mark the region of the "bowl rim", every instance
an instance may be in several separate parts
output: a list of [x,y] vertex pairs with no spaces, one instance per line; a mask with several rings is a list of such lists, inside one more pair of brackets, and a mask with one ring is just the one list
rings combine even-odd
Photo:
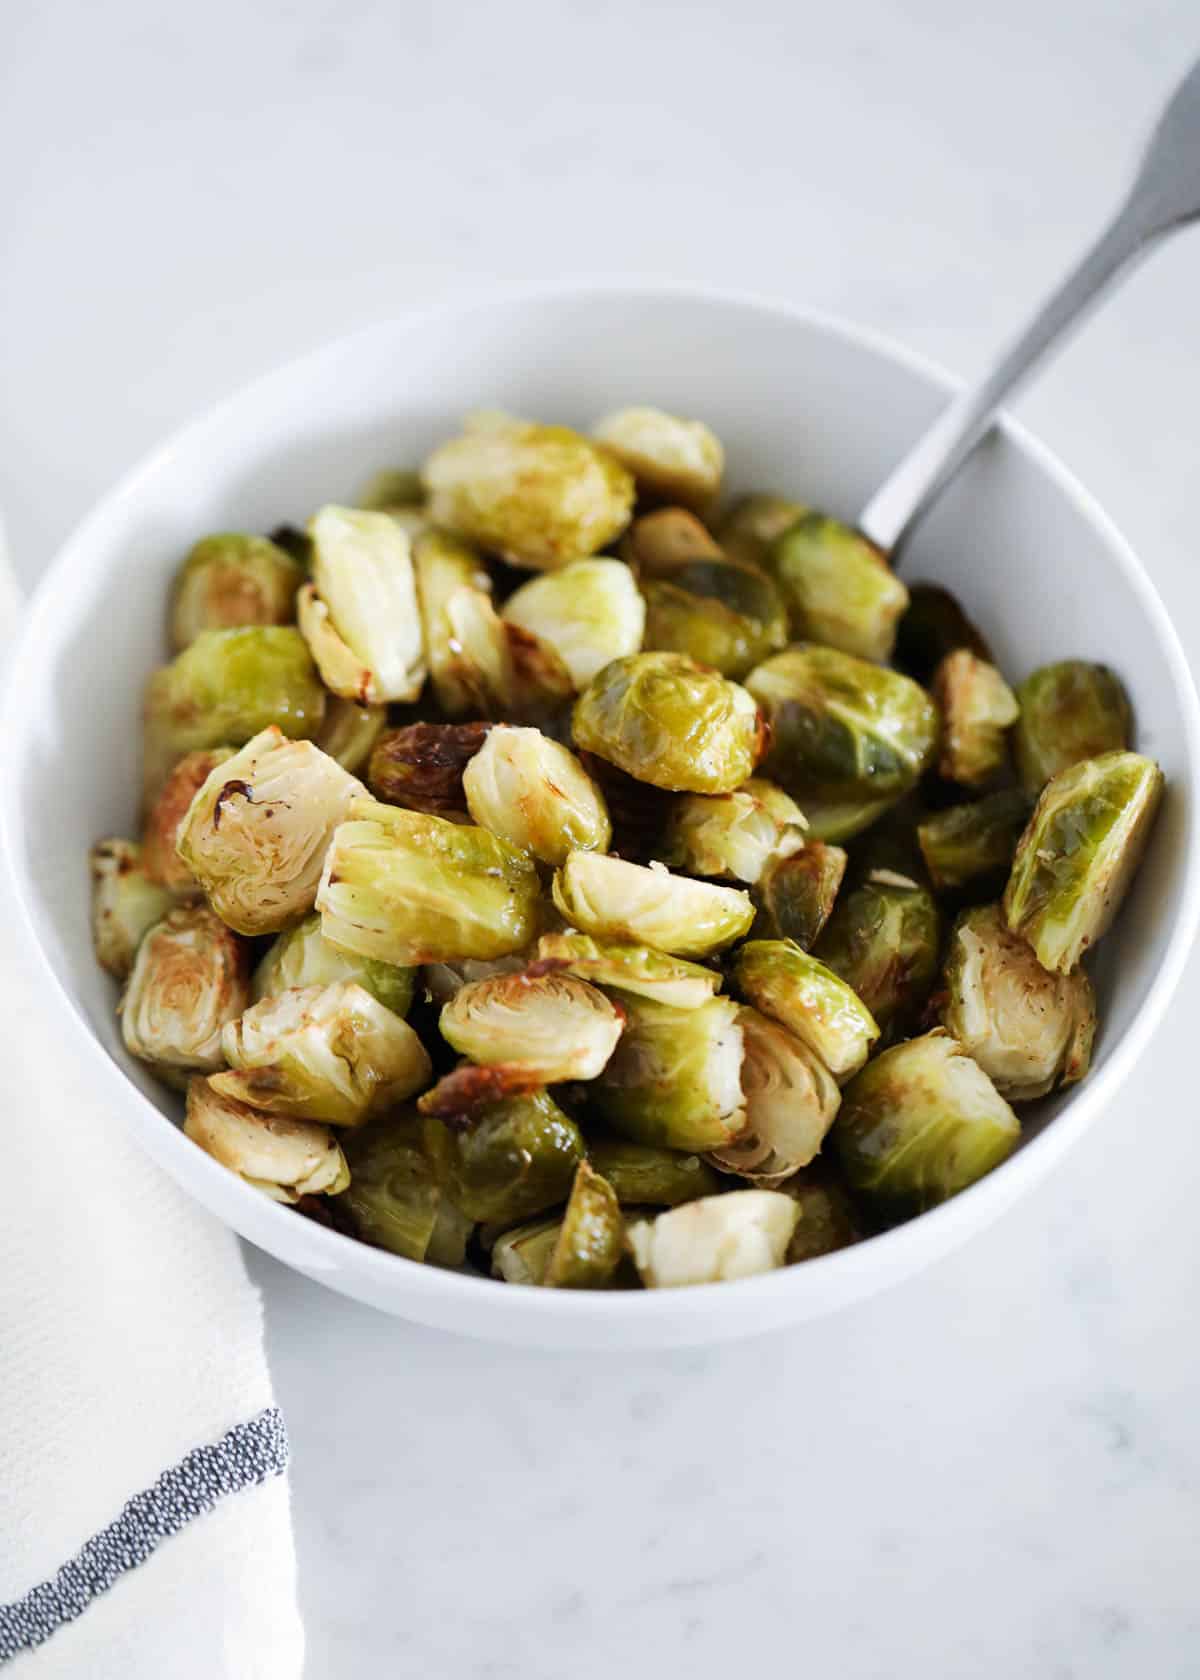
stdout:
[[[1055,1120],[987,1176],[946,1203],[847,1249],[759,1276],[685,1289],[594,1293],[508,1288],[491,1279],[428,1266],[361,1243],[264,1197],[192,1144],[134,1084],[101,1043],[57,972],[38,933],[33,904],[38,894],[24,867],[17,776],[9,773],[0,792],[0,850],[24,939],[92,1060],[138,1142],[186,1193],[237,1232],[285,1263],[355,1296],[352,1274],[370,1284],[372,1300],[394,1297],[397,1311],[410,1299],[445,1304],[447,1317],[488,1303],[528,1322],[602,1325],[707,1319],[720,1299],[753,1329],[756,1316],[771,1320],[771,1306],[796,1293],[830,1297],[866,1273],[877,1290],[901,1279],[987,1225],[1047,1172],[1111,1100],[1147,1047],[1173,996],[1200,927],[1200,838],[1189,808],[1185,816],[1180,904],[1162,961],[1133,1020],[1098,1074],[1079,1086]],[[597,299],[658,304],[668,301],[766,315],[844,342],[905,370],[948,399],[964,384],[938,363],[878,330],[771,295],[649,279],[582,281],[567,279],[545,287],[472,287],[439,304],[375,320],[278,363],[179,425],[124,473],[73,528],[36,584],[11,654],[0,711],[6,761],[20,757],[29,711],[20,701],[67,579],[114,510],[136,497],[174,452],[221,428],[228,415],[277,380],[372,337],[508,308]],[[997,424],[1017,450],[1071,502],[1115,559],[1138,596],[1158,641],[1180,706],[1191,784],[1200,786],[1200,701],[1179,637],[1144,565],[1099,503],[1044,443],[1004,414]]]

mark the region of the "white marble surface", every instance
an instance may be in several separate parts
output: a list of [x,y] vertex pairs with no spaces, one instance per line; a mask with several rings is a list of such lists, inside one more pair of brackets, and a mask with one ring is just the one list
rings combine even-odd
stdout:
[[[1188,0],[1022,0],[975,9],[947,0],[711,4],[295,0],[182,9],[136,0],[9,0],[0,73],[0,491],[19,565],[31,581],[95,494],[171,425],[252,374],[338,331],[487,280],[646,273],[779,294],[867,321],[969,373],[1074,251],[1105,209],[1147,112],[1198,42]],[[251,1255],[268,1300],[272,1359],[295,1445],[294,1494],[312,1680],[378,1672],[535,1679],[802,1670],[839,1676],[1185,1677],[1200,1669],[1200,1437],[1194,1301],[1200,1266],[1200,1163],[1189,1055],[1200,980],[1192,978],[1142,1073],[1059,1173],[1019,1210],[936,1270],[830,1322],[716,1351],[628,1358],[534,1355],[454,1341],[383,1319]],[[1041,382],[1021,411],[1102,498],[1148,561],[1188,646],[1200,648],[1196,577],[1200,236],[1157,256]]]

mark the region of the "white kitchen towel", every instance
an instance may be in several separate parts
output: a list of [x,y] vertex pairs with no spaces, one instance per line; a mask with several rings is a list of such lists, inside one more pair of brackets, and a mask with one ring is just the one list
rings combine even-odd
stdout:
[[[287,1435],[273,1399],[264,1350],[261,1300],[247,1276],[235,1236],[195,1205],[138,1150],[64,1034],[57,1001],[45,998],[36,972],[9,935],[0,942],[0,1659],[5,1673],[110,1680],[298,1680],[304,1660],[286,1479]],[[0,543],[0,617],[15,602]],[[0,899],[0,927],[13,928],[15,913],[5,888]]]

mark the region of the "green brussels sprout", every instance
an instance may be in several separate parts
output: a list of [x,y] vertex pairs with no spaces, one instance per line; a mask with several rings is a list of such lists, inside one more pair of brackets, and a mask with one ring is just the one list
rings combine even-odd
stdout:
[[298,621],[327,687],[344,698],[368,704],[415,700],[423,687],[426,670],[410,538],[399,523],[385,514],[327,504],[308,522],[312,546],[312,583],[304,586],[298,598]]
[[744,1055],[741,1078],[747,1114],[743,1131],[728,1144],[709,1153],[708,1159],[720,1169],[768,1186],[790,1176],[815,1158],[841,1104],[837,1083],[816,1052],[796,1034],[753,1008],[743,1008],[738,1017],[743,1033]]
[[1003,902],[1008,928],[1029,941],[1043,967],[1055,973],[1070,973],[1084,953],[1106,933],[1138,868],[1165,785],[1162,772],[1156,763],[1133,752],[1112,752],[1073,765],[1057,774],[1043,791],[1018,846]]
[[1019,1138],[1018,1118],[982,1070],[949,1034],[940,1028],[886,1050],[866,1066],[843,1092],[842,1106],[832,1133],[850,1187],[889,1213],[916,1213],[951,1197],[983,1177],[1011,1153]]
[[352,801],[347,819],[333,833],[317,898],[326,938],[352,952],[405,966],[470,958],[488,960],[523,949],[536,936],[540,886],[533,862],[488,831],[364,799]]
[[330,694],[327,700],[324,720],[315,738],[315,744],[349,772],[356,773],[366,764],[387,723],[387,708],[381,704],[365,704]]
[[141,938],[120,1006],[124,1044],[132,1055],[150,1064],[155,1073],[169,1082],[184,1085],[190,1071],[211,1072],[223,1066],[222,1029],[243,1013],[249,998],[248,964],[244,945],[206,905],[174,908]]
[[910,790],[933,761],[938,737],[938,713],[931,699],[917,684],[899,674],[833,648],[807,645],[792,648],[762,664],[747,678],[746,687],[764,709],[771,727],[771,744],[762,772],[792,793],[806,811],[816,837],[831,841],[855,832],[855,826],[837,833],[815,827],[812,805],[875,808],[858,826],[864,827],[888,804]]
[[342,1203],[349,1209],[358,1239],[416,1262],[427,1258],[444,1198],[431,1165],[423,1150],[421,1124],[410,1114],[400,1111],[380,1117],[347,1137],[345,1148],[350,1174],[348,1186],[342,1191]]
[[603,1071],[621,1035],[623,1014],[602,992],[582,979],[561,972],[531,976],[527,973],[495,976],[464,985],[442,1009],[439,1022],[442,1035],[452,1047],[478,1064],[523,1062],[541,1070],[541,1084],[594,1079]]
[[768,861],[758,880],[756,898],[758,913],[753,932],[763,938],[790,940],[806,951],[813,947],[831,915],[846,870],[847,854],[841,848],[818,841],[810,841],[792,854],[778,854]]
[[606,850],[613,835],[603,795],[570,750],[535,729],[496,725],[464,768],[462,783],[471,817],[476,823],[547,865],[560,866],[572,851]]
[[685,795],[675,802],[663,838],[662,860],[669,865],[696,875],[757,883],[770,864],[798,852],[804,843],[805,817],[791,797],[768,781],[753,778],[735,792],[721,795]]
[[289,738],[310,738],[318,731],[324,715],[325,696],[303,638],[295,627],[256,627],[204,631],[170,664],[156,671],[148,684],[145,701],[144,792],[148,803],[156,796],[173,765],[187,752],[241,745],[274,724]]
[[588,1155],[597,1172],[611,1185],[621,1203],[633,1205],[675,1206],[698,1198],[717,1194],[721,1188],[721,1178],[700,1155],[634,1142],[618,1136],[592,1133],[589,1137]]
[[931,892],[915,882],[882,870],[874,873],[840,897],[813,953],[853,989],[887,1039],[909,1029],[921,1012],[937,974],[941,929],[940,916]]
[[704,957],[735,942],[749,930],[754,918],[754,908],[745,892],[669,873],[662,865],[643,866],[598,853],[573,852],[555,875],[552,888],[555,907],[572,927],[601,938],[650,945],[674,955]]
[[280,626],[294,623],[296,593],[303,581],[303,571],[289,554],[266,538],[240,533],[224,533],[204,538],[191,549],[175,579],[171,607],[171,639],[174,652],[185,650],[204,631],[250,626]]
[[646,601],[645,649],[682,654],[729,677],[740,678],[769,655],[782,649],[787,643],[787,616],[780,593],[768,575],[758,569],[723,559],[699,558],[672,564],[655,575],[642,575],[641,587]]
[[574,688],[581,691],[610,660],[638,653],[642,646],[646,614],[645,603],[628,565],[609,557],[577,560],[553,572],[534,577],[515,591],[503,605],[501,617],[554,648],[568,671]]
[[504,415],[472,415],[462,436],[439,447],[425,463],[422,473],[431,519],[519,565],[548,571],[603,549],[627,524],[635,498],[633,476],[608,452],[567,427],[532,424]]
[[848,1079],[863,1065],[880,1030],[868,1008],[841,977],[816,958],[787,940],[750,940],[737,951],[732,971],[735,986],[756,1008],[794,1033],[816,1054],[839,1082]]
[[173,768],[147,811],[143,827],[142,863],[148,878],[182,897],[198,896],[201,889],[194,875],[177,851],[180,830],[193,799],[213,770],[234,756],[232,748],[217,749],[186,754]]
[[898,801],[895,797],[874,801],[859,801],[831,802],[806,798],[805,803],[809,842],[818,841],[835,845],[848,842],[871,827],[891,810]]
[[271,1199],[293,1205],[304,1195],[339,1194],[349,1182],[348,1162],[330,1128],[312,1121],[288,1119],[263,1113],[218,1093],[204,1077],[194,1076],[188,1082],[184,1133],[209,1155]]
[[952,933],[945,968],[941,1022],[1010,1102],[1029,1100],[1086,1076],[1096,1024],[1095,1000],[1091,982],[1081,968],[1068,975],[1047,973],[1025,940],[1008,930],[999,904],[972,909],[959,918]]
[[745,689],[675,653],[645,653],[609,662],[579,698],[572,716],[575,744],[644,782],[666,790],[717,794],[734,790],[751,776],[763,748],[763,725],[756,704]]
[[937,812],[920,823],[916,832],[924,863],[936,891],[948,891],[997,877],[1001,883],[1008,874],[1019,838],[1026,825],[1031,809],[1029,800],[1020,789],[1001,789],[976,801]]
[[796,1201],[776,1190],[748,1189],[690,1202],[649,1219],[630,1222],[627,1228],[628,1241],[642,1282],[651,1288],[687,1286],[731,1280],[768,1272],[781,1267],[801,1213]]
[[964,786],[978,788],[995,779],[1008,765],[1007,729],[1018,719],[1018,702],[996,667],[964,648],[946,655],[935,671],[931,689],[942,715],[943,724],[938,766],[939,775]]
[[898,620],[908,604],[908,592],[892,570],[884,554],[862,535],[838,521],[815,512],[806,512],[779,537],[769,554],[768,569],[778,583],[787,606],[794,638],[826,645],[867,660],[886,662],[891,656]]
[[720,976],[710,969],[647,946],[594,939],[586,933],[547,933],[538,940],[537,959],[532,971],[561,968],[602,988],[649,998],[672,1007],[684,1009],[700,1007],[720,989]]
[[625,1030],[602,1076],[589,1089],[589,1099],[600,1117],[634,1141],[675,1149],[704,1151],[718,1149],[738,1136],[745,1124],[745,1106],[741,1084],[743,1036],[737,1003],[719,996],[696,1009],[681,1010],[640,998],[628,998]]
[[633,474],[639,494],[704,511],[719,493],[724,466],[724,450],[718,438],[704,422],[682,419],[651,407],[631,407],[609,414],[593,428],[593,436]]
[[276,932],[299,920],[314,904],[327,847],[335,829],[363,787],[310,741],[291,741],[274,726],[260,733],[231,757],[217,764],[195,795],[178,830],[178,856],[207,893],[210,904],[228,925],[247,936]]
[[423,500],[424,491],[420,471],[415,468],[384,468],[372,475],[357,497],[357,506],[368,511],[382,512],[419,507]]
[[797,1204],[801,1214],[786,1254],[786,1263],[792,1264],[819,1257],[852,1245],[863,1236],[856,1212],[845,1187],[828,1163],[817,1162],[776,1186]]
[[412,1003],[416,970],[352,954],[330,943],[323,935],[320,914],[314,912],[275,940],[253,973],[252,990],[255,1002],[291,989],[353,980],[389,1010],[404,1018]]
[[610,1285],[624,1255],[624,1222],[617,1197],[613,1189],[585,1158],[578,1165],[569,1200],[549,1258],[544,1279],[546,1286],[579,1289],[605,1288]]
[[909,604],[898,625],[895,649],[895,664],[919,684],[928,685],[942,659],[962,647],[984,660],[992,662],[991,649],[976,626],[969,620],[955,597],[941,586],[930,583],[914,583],[909,592]]
[[468,817],[468,806],[462,777],[467,765],[482,746],[493,725],[477,722],[454,724],[418,723],[387,731],[376,744],[368,764],[367,783],[375,799],[447,818]]
[[578,1128],[543,1089],[503,1100],[485,1108],[469,1128],[453,1130],[438,1118],[426,1118],[423,1130],[424,1148],[443,1191],[466,1216],[474,1220],[515,1222],[526,1220],[560,1204],[569,1196],[576,1170],[586,1151]]
[[752,494],[738,500],[723,517],[717,527],[717,534],[722,548],[728,558],[768,570],[775,546],[785,532],[811,511],[805,505],[773,494]]
[[702,521],[692,512],[680,507],[666,507],[638,516],[624,535],[620,547],[621,556],[639,575],[666,576],[678,566],[697,560],[725,561],[725,554]]
[[523,1223],[498,1236],[492,1248],[492,1271],[494,1276],[510,1284],[525,1285],[544,1285],[551,1257],[554,1252],[562,1222],[557,1216]]
[[143,847],[123,839],[109,839],[97,843],[90,851],[92,937],[96,957],[103,969],[121,980],[131,973],[137,949],[145,933],[165,916],[173,903],[172,893],[150,878],[143,861]]
[[353,1127],[411,1096],[429,1082],[433,1068],[414,1029],[354,981],[341,982],[297,988],[261,1000],[224,1028],[221,1045],[230,1070],[212,1075],[214,1090],[265,1111]]
[[1109,667],[1081,660],[1067,660],[1038,668],[1019,685],[1016,695],[1020,713],[1013,736],[1018,772],[1029,798],[1036,798],[1051,778],[1080,761],[1130,747],[1132,735],[1132,712],[1128,696],[1118,676]]

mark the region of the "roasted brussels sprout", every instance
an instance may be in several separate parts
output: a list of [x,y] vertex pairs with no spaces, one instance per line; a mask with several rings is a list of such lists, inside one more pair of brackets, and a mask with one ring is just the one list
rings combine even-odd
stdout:
[[171,639],[174,652],[183,651],[204,631],[250,626],[290,625],[295,620],[295,595],[303,580],[303,570],[289,554],[268,539],[242,533],[224,533],[204,538],[191,549],[176,578],[171,604]]
[[547,1286],[580,1289],[609,1287],[624,1254],[624,1223],[617,1197],[613,1189],[585,1158],[578,1165],[570,1196],[547,1266],[544,1281]]
[[554,905],[571,926],[601,938],[650,945],[678,956],[705,956],[735,942],[749,930],[754,918],[754,908],[745,892],[669,873],[662,865],[643,866],[598,853],[572,852],[553,880]]
[[917,1212],[949,1198],[978,1180],[1012,1153],[1019,1136],[1019,1120],[987,1076],[949,1034],[939,1029],[890,1048],[869,1063],[846,1088],[832,1135],[850,1186],[887,1212]]
[[952,933],[944,974],[944,1000],[939,1014],[944,1025],[1011,1103],[1044,1096],[1058,1084],[1075,1083],[1087,1073],[1096,1023],[1095,1001],[1091,983],[1082,968],[1069,975],[1050,974],[1041,966],[1027,942],[1008,930],[998,904],[972,909],[960,917]]
[[704,510],[719,493],[724,465],[724,451],[718,438],[704,422],[682,419],[651,407],[631,407],[609,414],[593,428],[593,436],[633,474],[639,494]]
[[547,933],[539,939],[534,970],[562,968],[600,987],[645,997],[682,1010],[701,1006],[720,989],[720,976],[712,970],[647,946],[597,940],[586,933]]
[[815,1158],[839,1108],[840,1098],[837,1083],[818,1055],[797,1035],[753,1008],[743,1008],[738,1017],[743,1033],[744,1055],[741,1079],[747,1109],[744,1129],[728,1144],[710,1153],[709,1160],[722,1170],[768,1185],[792,1175]]
[[787,618],[781,594],[768,576],[756,568],[725,560],[696,559],[673,564],[654,575],[643,575],[641,585],[646,603],[645,649],[684,654],[728,677],[739,678],[787,643]]
[[1114,752],[1079,762],[1058,773],[1044,789],[1018,847],[1003,901],[1008,927],[1029,941],[1043,967],[1055,973],[1068,974],[1110,926],[1138,867],[1162,796],[1163,775],[1156,763],[1134,752]]
[[745,689],[677,654],[648,653],[612,661],[597,676],[576,702],[572,726],[576,744],[641,780],[666,790],[716,794],[734,790],[751,776],[763,748],[763,725],[756,704]]
[[965,614],[955,597],[946,589],[931,583],[915,583],[910,590],[908,607],[899,621],[895,649],[895,662],[900,669],[922,685],[928,685],[937,667],[946,656],[963,647],[983,660],[991,662],[992,654],[983,636]]
[[885,1039],[909,1030],[922,1010],[937,973],[941,931],[940,916],[933,897],[922,885],[882,870],[840,896],[828,924],[815,946],[814,954],[846,982],[870,1012]]
[[488,831],[368,800],[355,800],[329,845],[317,900],[326,939],[356,953],[405,966],[467,958],[489,960],[525,948],[536,935],[540,885],[533,862]]
[[699,560],[725,561],[725,554],[701,520],[684,508],[668,507],[641,516],[634,521],[622,540],[620,553],[637,573],[652,576],[667,576],[677,567]]
[[600,791],[570,750],[534,729],[497,725],[464,769],[462,783],[472,820],[540,861],[553,866],[561,865],[571,851],[606,850],[613,835],[605,803]]
[[391,512],[419,507],[423,499],[423,488],[420,471],[415,468],[384,468],[373,474],[357,496],[357,507],[371,511]]
[[351,1177],[342,1197],[351,1214],[357,1236],[375,1246],[414,1261],[426,1260],[444,1197],[423,1148],[421,1123],[409,1113],[400,1110],[391,1115],[383,1115],[346,1137],[345,1149]]
[[464,985],[500,974],[514,974],[524,971],[528,964],[528,956],[524,953],[517,953],[490,960],[465,959],[459,961],[425,964],[419,972],[427,995],[432,1002],[439,1005],[449,1002]]
[[215,1090],[269,1112],[322,1120],[334,1125],[355,1126],[405,1100],[428,1083],[433,1071],[426,1051],[410,1026],[354,981],[344,981],[295,989],[262,999],[224,1029],[221,1045],[230,1070],[212,1075]]
[[336,1194],[346,1187],[349,1177],[345,1156],[329,1127],[306,1120],[292,1120],[265,1114],[218,1093],[204,1077],[194,1076],[188,1082],[184,1133],[203,1150],[253,1187],[277,1201],[294,1205],[303,1195]]
[[468,816],[468,806],[462,776],[467,765],[482,746],[492,725],[481,722],[452,724],[418,723],[385,732],[372,752],[367,771],[368,786],[377,800],[448,818]]
[[718,1173],[699,1155],[631,1141],[621,1137],[593,1133],[589,1136],[588,1155],[594,1167],[611,1186],[621,1203],[630,1205],[673,1206],[720,1192],[722,1184]]
[[143,829],[142,863],[148,877],[179,896],[197,896],[201,890],[193,874],[176,849],[181,826],[196,793],[216,767],[233,757],[233,748],[217,749],[186,754],[172,769],[147,814]]
[[634,478],[613,455],[567,427],[532,424],[500,414],[471,416],[462,436],[441,446],[425,463],[422,473],[432,519],[520,565],[547,571],[602,549],[628,522],[634,499]]
[[89,853],[92,885],[91,918],[94,950],[99,964],[118,979],[125,979],[132,970],[137,949],[144,934],[164,917],[174,901],[170,892],[149,877],[144,864],[142,846],[119,838],[98,842]]
[[312,546],[312,583],[304,587],[298,598],[299,623],[327,687],[344,698],[366,703],[415,700],[425,680],[425,661],[410,540],[401,525],[384,513],[326,505],[308,523]]
[[806,798],[805,805],[809,842],[816,841],[832,844],[847,843],[871,827],[889,812],[897,802],[894,797],[873,801],[859,801],[833,802],[817,799]]
[[1023,786],[1031,798],[1035,798],[1052,777],[1082,760],[1129,748],[1132,735],[1132,711],[1126,691],[1118,676],[1109,667],[1081,660],[1067,660],[1038,668],[1019,685],[1016,696],[1020,713],[1013,736],[1017,765]]
[[602,992],[585,981],[566,973],[522,974],[495,976],[463,986],[441,1012],[439,1025],[443,1036],[457,1051],[479,1064],[525,1062],[541,1070],[541,1084],[594,1079],[605,1067],[620,1037],[624,1015]]
[[898,620],[908,603],[908,593],[882,553],[855,530],[819,513],[806,512],[780,536],[772,548],[768,564],[784,595],[794,638],[826,645],[867,660],[886,661],[891,655]]
[[793,1032],[817,1055],[837,1080],[845,1081],[863,1065],[880,1030],[867,1007],[845,981],[816,958],[787,940],[751,940],[740,948],[733,963],[733,977],[736,987],[755,1007]]
[[365,704],[330,694],[327,700],[324,720],[315,738],[315,744],[349,772],[357,773],[368,760],[387,723],[387,710],[383,704]]
[[749,1189],[694,1201],[647,1219],[629,1223],[628,1240],[640,1275],[647,1288],[676,1287],[725,1281],[764,1273],[781,1267],[801,1212],[796,1202],[778,1191]]
[[506,600],[501,617],[536,637],[538,641],[554,648],[565,666],[576,690],[582,690],[609,660],[637,653],[642,647],[646,613],[645,604],[629,567],[617,559],[597,558],[574,561],[554,572],[532,578]]
[[544,1084],[541,1065],[527,1061],[478,1064],[462,1061],[419,1098],[417,1106],[421,1114],[446,1120],[458,1129],[468,1125],[481,1113],[498,1102],[540,1090]]
[[1001,883],[1008,874],[1017,843],[1030,814],[1030,802],[1020,789],[1002,789],[973,802],[948,808],[926,818],[917,828],[917,838],[932,885],[939,891],[949,891],[997,877]]
[[264,730],[230,758],[217,764],[195,795],[179,828],[178,856],[205,891],[213,908],[235,930],[248,935],[275,932],[299,920],[313,905],[331,835],[362,788],[358,782],[309,741],[291,741],[275,727]]
[[546,1274],[561,1228],[560,1218],[552,1217],[523,1223],[499,1235],[492,1248],[492,1271],[494,1276],[510,1284],[525,1285],[544,1285]]
[[222,1030],[245,1010],[249,995],[248,966],[244,945],[209,908],[197,905],[173,909],[142,937],[121,1003],[122,1028],[125,1047],[167,1081],[183,1086],[190,1071],[210,1072],[222,1067]]
[[402,1017],[408,1013],[414,992],[415,970],[356,955],[333,945],[323,935],[320,915],[315,912],[276,939],[254,972],[252,986],[255,1002],[293,988],[328,985],[347,980],[356,982],[386,1007]]
[[758,880],[756,898],[758,913],[753,931],[762,937],[794,941],[803,950],[811,949],[825,926],[833,909],[846,870],[847,854],[840,847],[810,840],[801,849],[789,854],[778,854],[768,861]]
[[663,838],[663,862],[696,875],[757,883],[773,861],[791,856],[803,846],[806,823],[802,812],[789,795],[765,780],[751,779],[735,792],[722,795],[685,795],[674,804]]
[[805,505],[773,494],[752,494],[737,501],[720,521],[717,531],[722,550],[730,559],[768,569],[776,544],[786,531],[811,512]]
[[938,771],[944,778],[976,789],[995,779],[1008,763],[1007,731],[1018,717],[1018,702],[996,667],[964,648],[948,654],[937,666],[931,689],[943,716]]
[[579,1129],[543,1090],[491,1104],[469,1128],[451,1130],[441,1119],[426,1118],[423,1129],[424,1147],[443,1190],[468,1219],[513,1222],[529,1219],[565,1201],[585,1150]]
[[738,1136],[745,1124],[745,1105],[741,1085],[743,1038],[738,1006],[730,999],[718,997],[696,1009],[680,1010],[639,998],[628,998],[626,1028],[601,1078],[589,1089],[589,1098],[600,1117],[634,1141],[675,1149],[703,1151],[719,1149]]
[[844,1185],[829,1163],[819,1161],[776,1187],[798,1204],[800,1217],[786,1254],[786,1263],[791,1264],[819,1257],[852,1245],[863,1236],[856,1212]]

